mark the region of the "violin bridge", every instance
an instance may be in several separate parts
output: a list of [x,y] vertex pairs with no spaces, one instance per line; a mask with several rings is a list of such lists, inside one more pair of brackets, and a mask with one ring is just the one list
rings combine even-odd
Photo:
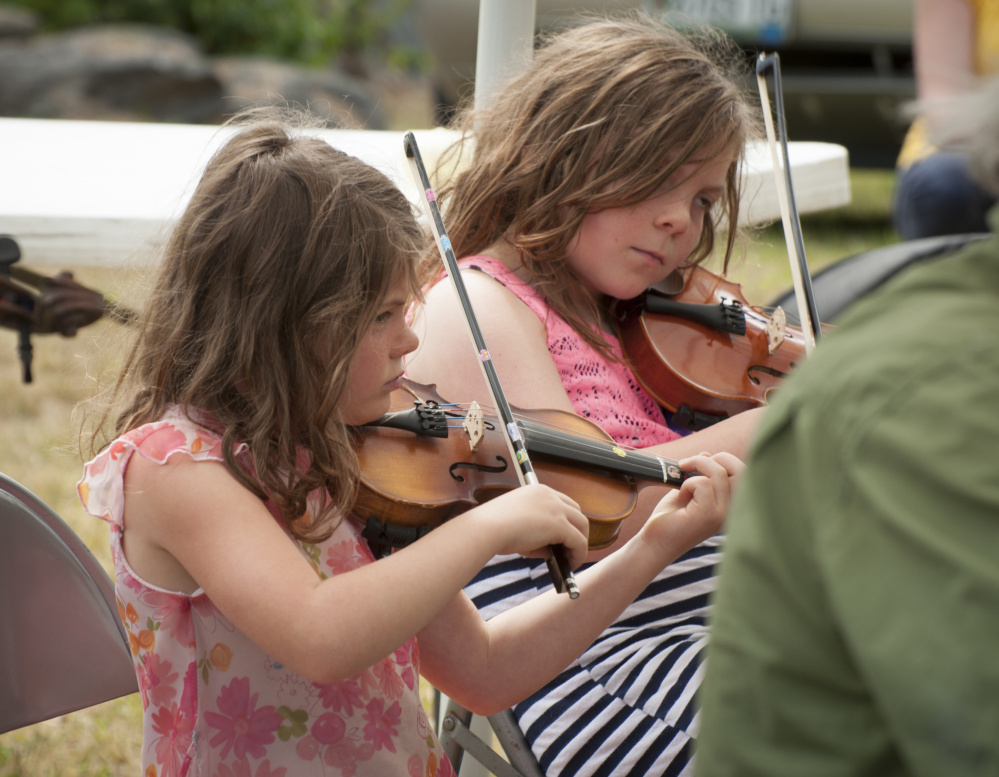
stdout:
[[484,425],[483,414],[481,408],[476,401],[472,401],[468,408],[465,419],[462,425],[468,435],[469,439],[470,448],[473,453],[475,451],[484,437]]
[[772,315],[766,323],[766,331],[768,342],[769,353],[772,354],[778,349],[785,339],[786,325],[786,316],[782,308],[778,306],[774,311]]

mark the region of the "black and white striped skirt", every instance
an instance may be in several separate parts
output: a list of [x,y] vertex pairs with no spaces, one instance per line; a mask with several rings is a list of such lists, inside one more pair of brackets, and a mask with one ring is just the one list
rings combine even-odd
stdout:
[[[720,534],[688,552],[662,572],[632,605],[571,665],[551,683],[512,709],[547,777],[601,777],[605,775],[689,775],[697,718],[694,697],[702,678],[701,657],[706,646],[709,599],[715,588],[715,569],[724,539]],[[486,620],[551,588],[551,583],[545,562],[516,556],[496,557],[465,589]]]

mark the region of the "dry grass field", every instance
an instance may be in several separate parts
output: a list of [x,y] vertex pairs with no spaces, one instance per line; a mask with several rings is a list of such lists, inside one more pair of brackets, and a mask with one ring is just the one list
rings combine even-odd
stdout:
[[[79,444],[80,416],[73,410],[113,376],[128,333],[123,326],[102,320],[70,339],[48,336],[34,338],[34,384],[22,385],[14,333],[0,329],[0,471],[34,492],[64,518],[111,573],[106,530],[102,523],[85,515],[76,500],[75,489],[82,462]],[[0,777],[45,777],[63,775],[86,777],[136,777],[140,771],[139,757],[141,710],[135,695],[0,736]],[[805,244],[813,271],[837,259],[896,240],[886,220],[892,180],[887,172],[855,172],[853,176],[854,201],[851,206],[831,213],[805,218]],[[733,279],[742,283],[747,299],[764,302],[791,284],[780,226],[761,232],[732,271]],[[127,306],[140,308],[149,271],[140,269],[102,269],[74,267],[77,279]],[[66,634],[66,649],[71,649],[74,634]],[[30,256],[22,262],[31,267]]]
[[[114,374],[118,343],[124,342],[122,327],[104,320],[84,329],[74,338],[47,336],[34,338],[33,384],[21,383],[21,366],[16,354],[16,336],[7,330],[0,331],[0,472],[24,485],[50,506],[73,528],[104,566],[111,573],[106,527],[85,515],[75,497],[75,483],[80,473],[79,422],[73,413],[77,404],[94,394],[102,380]],[[138,775],[141,708],[135,695],[0,736],[0,775]],[[130,304],[140,304],[136,292],[143,273],[89,268],[74,268],[77,279],[113,298],[129,298]],[[72,645],[73,635],[66,634],[67,650]]]

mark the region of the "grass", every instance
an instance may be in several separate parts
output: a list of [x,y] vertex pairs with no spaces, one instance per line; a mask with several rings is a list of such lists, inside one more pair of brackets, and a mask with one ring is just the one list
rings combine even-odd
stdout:
[[[34,338],[34,384],[22,385],[14,333],[0,329],[0,471],[25,486],[53,508],[78,534],[110,573],[110,558],[105,525],[83,513],[74,494],[81,467],[78,439],[79,418],[74,417],[74,407],[91,395],[112,376],[121,353],[123,327],[102,320],[69,339],[47,336]],[[0,736],[0,777],[44,777],[64,775],[87,777],[134,777],[140,773],[141,709],[134,695]],[[845,208],[802,218],[806,251],[813,272],[837,259],[898,240],[888,221],[891,186],[890,172],[856,171],[852,173],[853,203]],[[732,270],[731,278],[742,284],[746,297],[753,302],[767,301],[792,284],[780,225],[759,232]],[[136,307],[142,303],[142,287],[148,273],[139,269],[113,270],[83,267],[74,269],[77,279],[126,305]]]
[[[116,343],[122,340],[121,327],[104,320],[82,330],[75,338],[34,337],[33,384],[23,384],[14,333],[0,329],[0,417],[2,424],[0,471],[35,493],[71,526],[110,574],[111,564],[107,530],[102,523],[84,514],[75,497],[75,484],[82,468],[74,406],[94,393],[98,384],[111,376],[116,360]],[[105,777],[140,774],[141,708],[136,695],[103,704],[0,736],[0,774],[4,777],[55,777],[62,775]],[[127,299],[136,292],[134,282],[140,273],[76,267],[74,275],[81,282],[115,298]],[[66,635],[69,646],[74,635]]]
[[[890,225],[890,208],[893,180],[892,172],[881,170],[852,170],[851,175],[852,200],[849,205],[825,212],[801,216],[804,246],[809,269],[813,274],[837,260],[897,241],[898,236]],[[733,258],[729,278],[741,284],[746,298],[755,304],[763,304],[792,286],[792,279],[783,230],[779,222],[752,236],[744,256]]]

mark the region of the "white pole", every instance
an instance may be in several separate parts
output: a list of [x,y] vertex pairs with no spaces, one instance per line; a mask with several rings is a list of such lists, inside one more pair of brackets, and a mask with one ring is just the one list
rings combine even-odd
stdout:
[[532,56],[536,6],[536,0],[480,0],[477,40],[474,105],[477,110],[487,106],[498,85],[527,65]]

